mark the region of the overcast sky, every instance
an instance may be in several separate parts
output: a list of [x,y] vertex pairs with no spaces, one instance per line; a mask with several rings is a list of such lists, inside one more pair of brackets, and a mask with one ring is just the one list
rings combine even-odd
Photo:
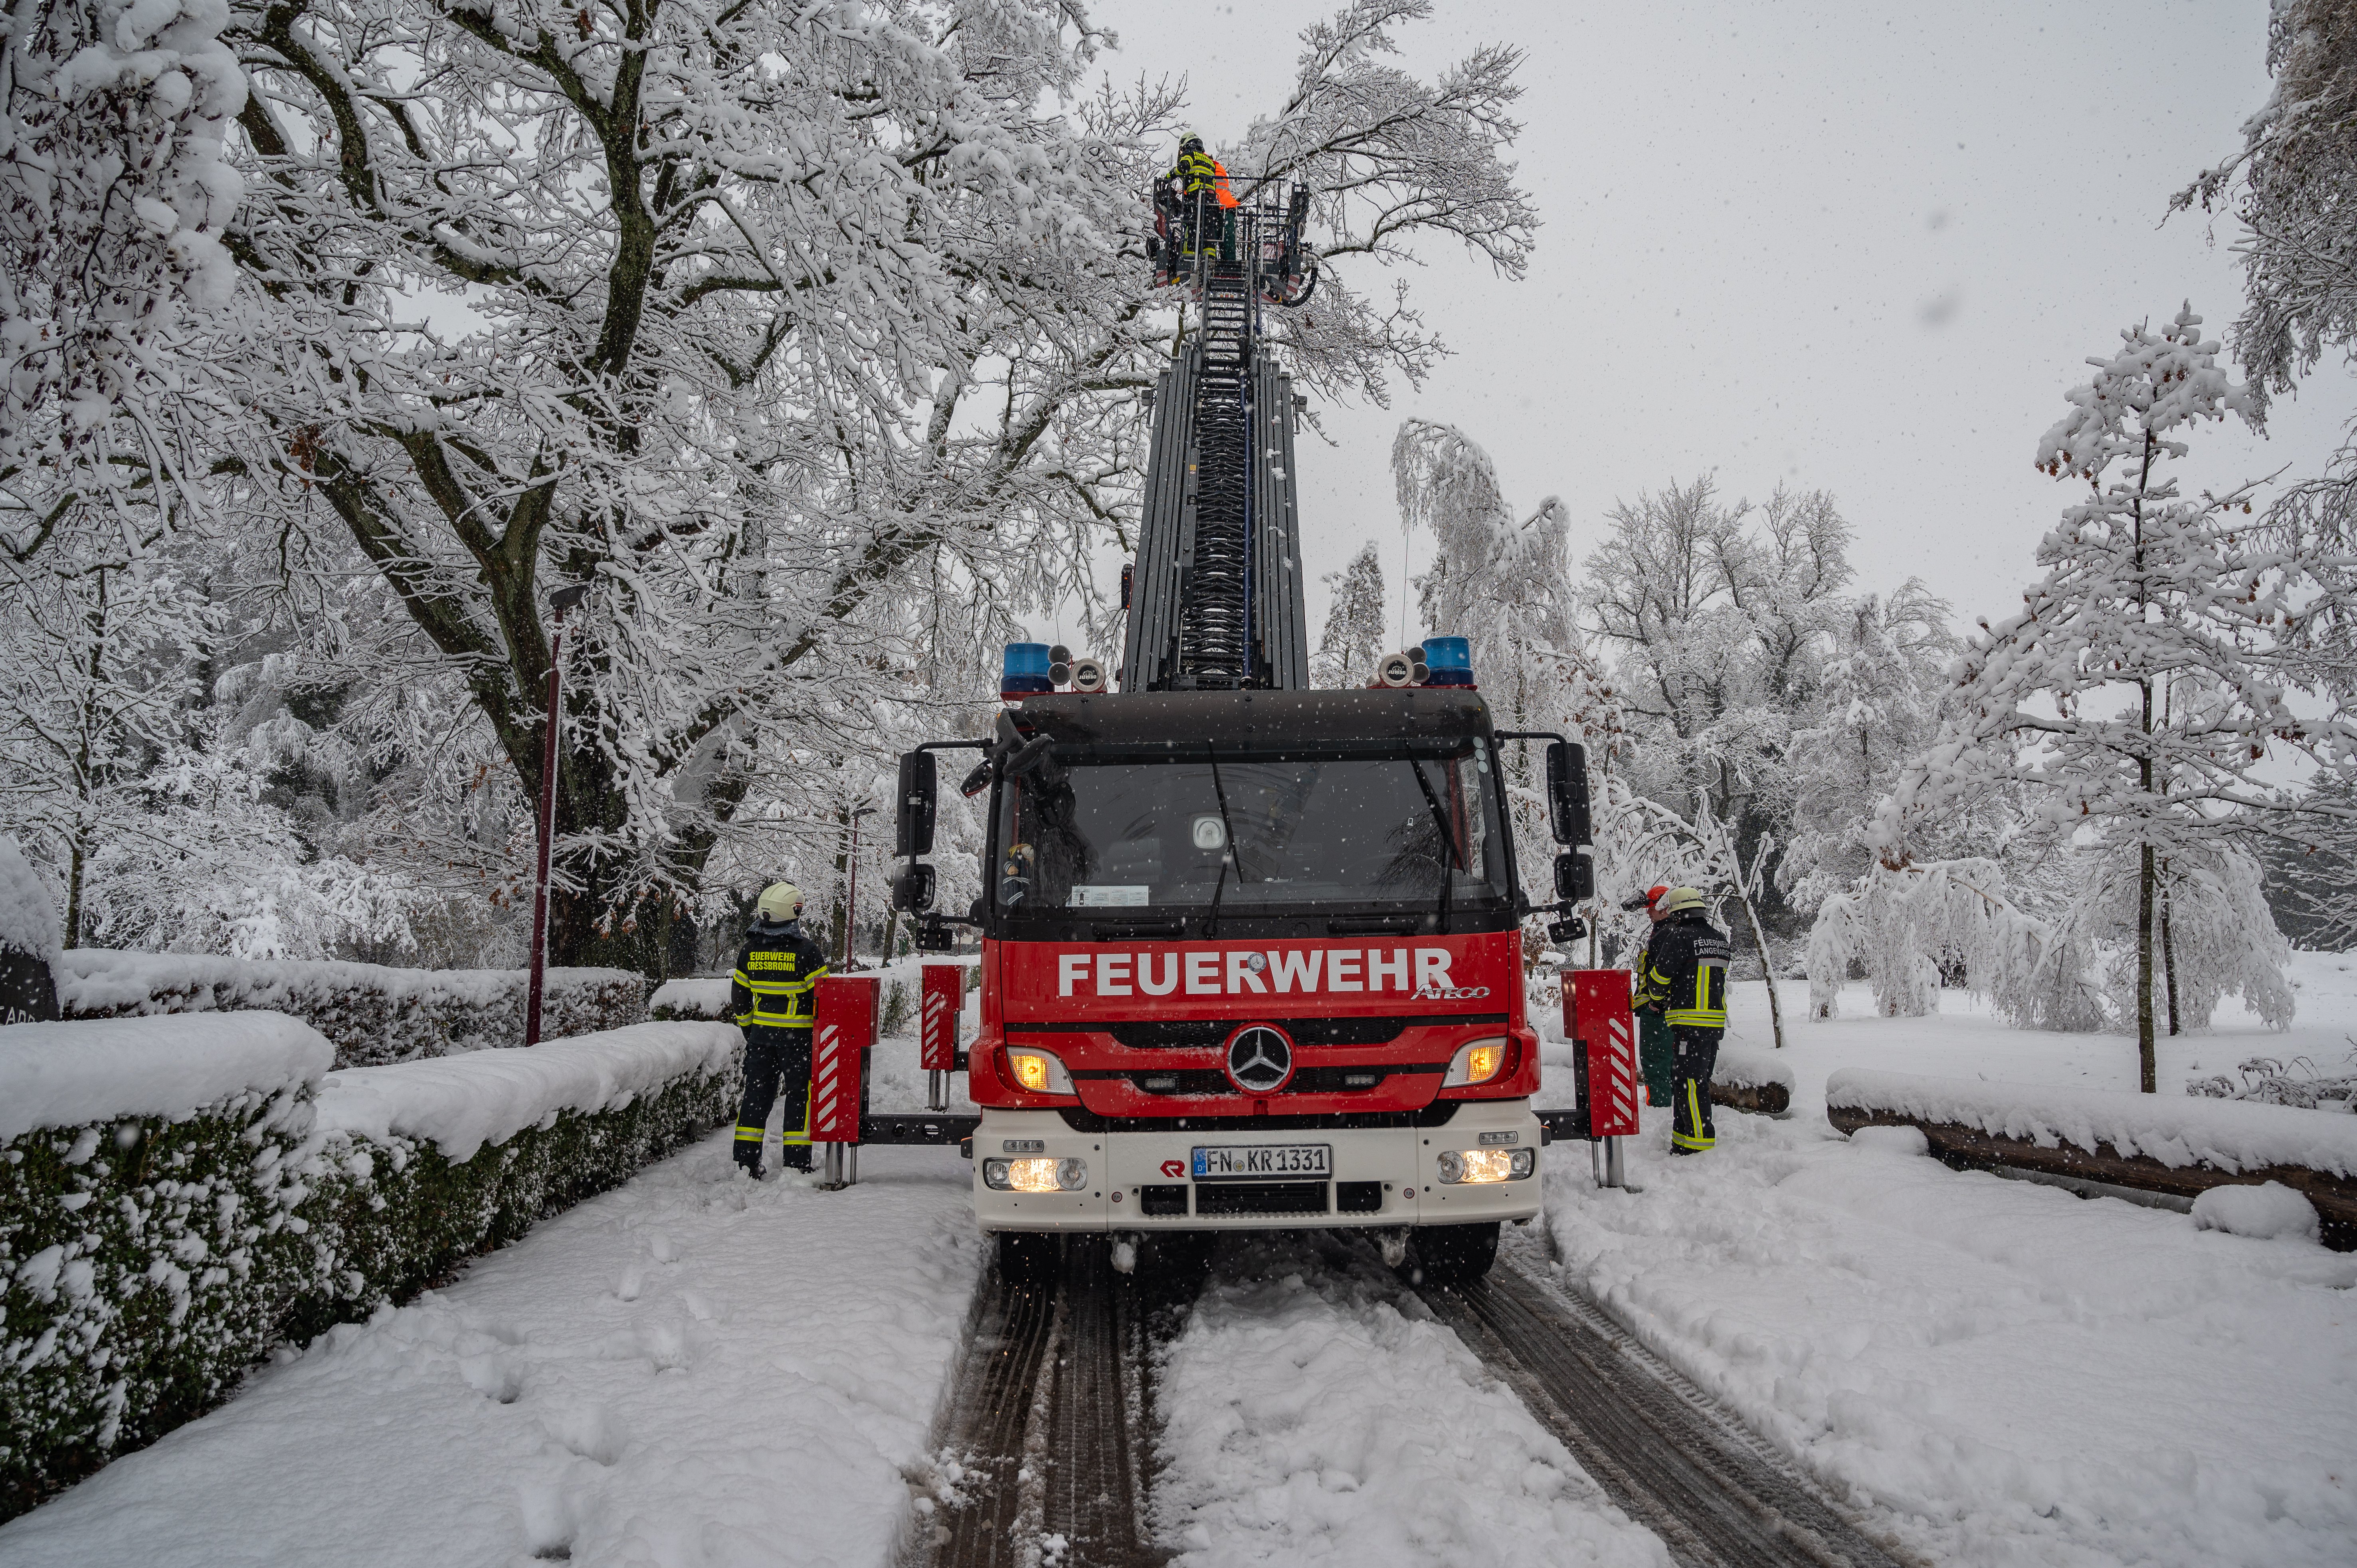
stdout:
[[[2186,298],[2221,329],[2241,306],[2232,222],[2166,216],[2169,196],[2239,145],[2238,125],[2265,101],[2264,0],[1906,6],[1884,4],[1439,3],[1436,20],[1402,32],[1403,62],[1424,77],[1479,42],[1506,41],[1526,51],[1517,160],[1544,222],[1530,274],[1517,284],[1437,246],[1411,278],[1416,302],[1456,353],[1421,389],[1395,385],[1391,407],[1324,407],[1332,448],[1304,441],[1300,492],[1314,639],[1326,610],[1318,577],[1379,539],[1397,614],[1401,538],[1386,466],[1393,432],[1406,414],[1458,424],[1492,454],[1510,501],[1525,513],[1550,493],[1569,505],[1575,563],[1594,547],[1614,499],[1715,469],[1727,494],[1762,499],[1779,483],[1833,491],[1855,529],[1858,586],[1881,589],[1921,575],[1967,620],[2016,606],[2040,537],[2072,496],[2029,466],[2037,439],[2125,324],[2170,316]],[[1197,5],[1097,0],[1092,15],[1122,36],[1113,75],[1187,75],[1198,129],[1216,145],[1283,103],[1303,27],[1333,8],[1313,0]],[[2272,472],[2313,473],[2357,403],[2357,382],[2336,368],[2275,408],[2268,439],[2211,429],[2179,469],[2190,491]]]

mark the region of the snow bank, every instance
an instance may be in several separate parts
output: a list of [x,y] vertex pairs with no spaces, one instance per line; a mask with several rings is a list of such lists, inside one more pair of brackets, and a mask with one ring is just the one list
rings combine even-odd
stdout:
[[2304,1195],[2273,1180],[2256,1185],[2230,1185],[2212,1188],[2196,1197],[2191,1212],[2197,1229],[2220,1230],[2243,1237],[2267,1239],[2288,1236],[2316,1239],[2320,1233],[2320,1220],[2316,1209]]
[[2357,1171],[2357,1119],[2346,1114],[2249,1102],[1932,1078],[1857,1069],[1834,1072],[1826,1081],[1827,1108],[1893,1112],[1921,1120],[1976,1127],[1988,1135],[2023,1140],[2051,1149],[2066,1142],[2093,1155],[2098,1144],[2109,1144],[2123,1155],[2141,1155],[2175,1169],[2202,1165],[2235,1173],[2272,1166],[2302,1166],[2345,1178]]
[[156,1115],[178,1120],[248,1090],[274,1092],[294,1084],[317,1085],[330,1068],[334,1049],[318,1032],[294,1018],[266,1011],[198,1015],[18,1024],[0,1028],[0,1141],[12,1140],[35,1128],[79,1126],[116,1118]]
[[726,1020],[727,1016],[733,982],[727,978],[692,977],[667,981],[654,991],[648,1000],[648,1014],[659,1022],[678,1019]]
[[319,1094],[317,1114],[321,1129],[382,1144],[398,1136],[432,1143],[451,1161],[468,1161],[484,1144],[503,1144],[524,1128],[549,1125],[562,1110],[589,1112],[625,1107],[636,1098],[689,1075],[727,1073],[737,1060],[743,1036],[732,1025],[700,1022],[641,1024],[533,1047],[484,1050],[432,1060],[341,1070],[328,1074]]
[[[525,971],[410,969],[337,961],[249,961],[202,955],[75,949],[60,954],[56,969],[60,1011],[69,1017],[102,1017],[253,1009],[282,1012],[302,1018],[334,1043],[339,1067],[363,1067],[522,1043],[527,978]],[[615,968],[559,968],[547,971],[544,1002],[544,1037],[576,1036],[638,1022],[642,1015],[643,977]]]

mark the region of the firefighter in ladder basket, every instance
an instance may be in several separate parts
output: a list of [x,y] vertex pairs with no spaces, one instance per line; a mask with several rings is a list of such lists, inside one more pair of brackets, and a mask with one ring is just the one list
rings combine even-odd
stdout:
[[1659,1013],[1671,1030],[1674,1046],[1673,1154],[1688,1155],[1712,1148],[1715,1139],[1710,1102],[1710,1080],[1726,1022],[1726,987],[1731,948],[1728,939],[1707,921],[1705,897],[1696,888],[1672,887],[1649,902],[1654,929],[1644,957],[1634,1004],[1640,1012]]
[[745,1085],[735,1133],[735,1160],[756,1180],[761,1176],[762,1144],[770,1111],[781,1090],[787,1100],[787,1124],[782,1133],[784,1166],[810,1171],[809,1095],[813,1059],[812,1037],[816,983],[828,972],[827,955],[802,931],[802,894],[793,884],[780,882],[764,889],[733,976],[730,1015],[745,1033]]
[[[1175,252],[1169,270],[1174,274],[1179,263],[1191,259],[1201,250],[1217,244],[1224,260],[1233,252],[1232,210],[1238,203],[1230,188],[1228,170],[1206,151],[1201,138],[1189,131],[1183,135],[1177,163],[1161,182],[1168,204],[1162,209],[1166,248]],[[1168,220],[1175,213],[1177,223]]]

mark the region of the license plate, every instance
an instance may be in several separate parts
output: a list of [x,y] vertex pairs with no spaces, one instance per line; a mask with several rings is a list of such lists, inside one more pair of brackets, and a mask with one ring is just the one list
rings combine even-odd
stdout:
[[1191,1152],[1191,1172],[1195,1180],[1322,1178],[1331,1176],[1330,1145],[1318,1144],[1195,1146]]

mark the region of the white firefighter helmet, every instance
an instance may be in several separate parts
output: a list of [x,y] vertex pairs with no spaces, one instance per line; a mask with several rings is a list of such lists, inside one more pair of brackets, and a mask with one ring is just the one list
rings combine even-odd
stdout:
[[759,914],[765,919],[779,922],[799,919],[804,903],[802,892],[791,883],[782,881],[770,886],[762,891],[757,906]]

